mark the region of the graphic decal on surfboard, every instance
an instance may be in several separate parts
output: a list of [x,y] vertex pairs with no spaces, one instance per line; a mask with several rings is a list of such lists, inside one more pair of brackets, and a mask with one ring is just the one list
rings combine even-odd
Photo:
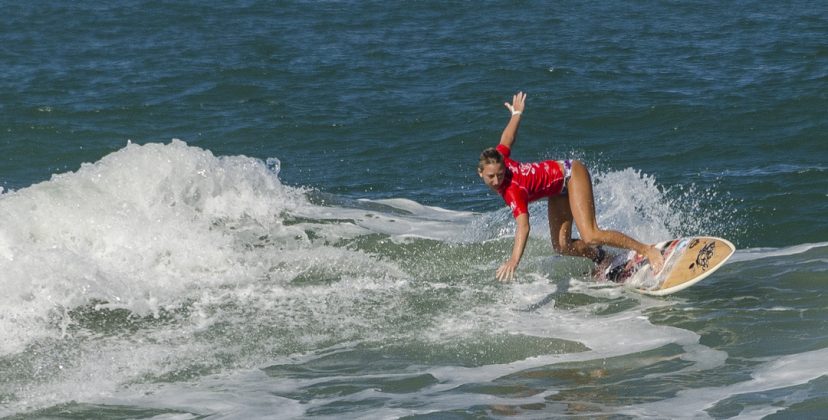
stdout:
[[720,268],[735,252],[733,244],[723,238],[699,236],[680,238],[660,243],[656,245],[664,257],[664,266],[658,275],[654,276],[647,260],[633,251],[618,254],[599,266],[594,276],[598,281],[609,281],[622,284],[639,293],[661,296],[680,291],[702,280]]

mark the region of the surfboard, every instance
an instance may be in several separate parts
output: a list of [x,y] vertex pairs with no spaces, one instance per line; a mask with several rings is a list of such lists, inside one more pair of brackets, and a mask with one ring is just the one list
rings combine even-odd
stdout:
[[696,236],[679,238],[663,242],[656,245],[664,257],[664,265],[661,271],[654,276],[647,259],[632,251],[622,253],[607,259],[608,262],[599,265],[594,277],[600,281],[609,281],[621,284],[636,292],[649,295],[660,296],[668,295],[685,289],[708,277],[722,266],[735,252],[735,246],[726,239],[706,236]]

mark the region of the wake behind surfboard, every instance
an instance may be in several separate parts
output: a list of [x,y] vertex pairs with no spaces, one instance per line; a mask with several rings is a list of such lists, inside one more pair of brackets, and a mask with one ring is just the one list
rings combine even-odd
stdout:
[[624,285],[634,291],[644,294],[662,296],[680,291],[702,280],[720,268],[732,255],[735,251],[733,244],[722,238],[700,236],[696,237],[685,237],[663,242],[656,245],[664,257],[664,268],[654,277],[647,260],[632,250],[612,257],[608,265],[602,263],[594,277],[600,281],[610,281]]

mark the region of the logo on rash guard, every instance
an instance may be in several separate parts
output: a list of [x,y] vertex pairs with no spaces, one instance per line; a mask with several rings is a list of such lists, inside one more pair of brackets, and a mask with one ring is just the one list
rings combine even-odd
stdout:
[[519,170],[522,176],[527,176],[536,172],[536,165],[534,164],[525,163],[520,165]]

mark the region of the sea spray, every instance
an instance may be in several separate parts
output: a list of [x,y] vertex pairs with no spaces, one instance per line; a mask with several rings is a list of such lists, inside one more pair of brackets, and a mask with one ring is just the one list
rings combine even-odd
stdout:
[[[535,229],[517,284],[503,286],[494,280],[493,271],[510,250],[512,221],[507,208],[484,214],[446,210],[403,199],[377,200],[313,199],[315,192],[281,184],[275,157],[266,162],[241,156],[217,157],[210,152],[175,140],[167,144],[130,145],[74,172],[55,175],[48,181],[0,197],[0,280],[8,292],[2,298],[2,359],[16,371],[25,388],[0,390],[18,405],[37,406],[115,394],[127,384],[175,383],[240,368],[254,368],[281,358],[342,348],[360,353],[378,347],[420,363],[447,363],[480,366],[512,362],[539,355],[581,353],[591,349],[602,354],[623,354],[624,348],[612,349],[613,335],[596,342],[577,331],[599,329],[595,314],[616,314],[637,303],[607,304],[615,300],[630,301],[615,292],[587,291],[595,302],[584,307],[567,289],[575,289],[568,260],[552,256],[545,229]],[[671,231],[658,221],[663,194],[650,178],[630,173],[610,172],[597,176],[596,201],[608,200],[620,190],[605,191],[604,186],[635,191],[638,198],[613,201],[612,211],[599,205],[599,215],[625,231],[651,221],[640,233],[645,237]],[[544,203],[532,203],[532,224],[546,225]],[[645,322],[625,334],[651,335]],[[674,341],[676,333],[668,331],[652,344]],[[546,320],[536,323],[539,312]]]
[[[597,167],[593,174],[593,193],[597,222],[601,228],[619,230],[644,243],[655,243],[682,236],[695,235],[725,235],[739,227],[738,215],[733,213],[732,200],[714,190],[701,191],[693,184],[668,188],[660,186],[655,177],[631,168],[615,171]],[[481,215],[474,223],[474,228],[469,230],[466,238],[473,241],[480,241],[513,236],[515,227],[514,220],[506,207],[499,210]],[[531,232],[533,238],[549,240],[547,200],[539,200],[529,205]],[[578,238],[577,226],[573,224],[573,237]],[[498,196],[492,199],[501,200]]]
[[21,377],[15,382],[30,384],[24,389],[0,389],[0,393],[22,405],[87,398],[128,382],[184,379],[240,365],[254,366],[275,355],[300,353],[342,342],[387,337],[430,318],[412,318],[407,296],[431,293],[429,287],[411,290],[412,277],[391,260],[360,250],[355,238],[377,235],[404,243],[433,231],[437,238],[462,229],[464,219],[474,215],[433,209],[400,199],[353,208],[338,208],[309,204],[304,190],[279,183],[275,158],[266,163],[246,157],[216,157],[209,152],[176,140],[168,144],[130,145],[74,172],[55,175],[48,181],[0,197],[0,281],[7,292],[0,299],[0,332],[4,336],[0,356]]

